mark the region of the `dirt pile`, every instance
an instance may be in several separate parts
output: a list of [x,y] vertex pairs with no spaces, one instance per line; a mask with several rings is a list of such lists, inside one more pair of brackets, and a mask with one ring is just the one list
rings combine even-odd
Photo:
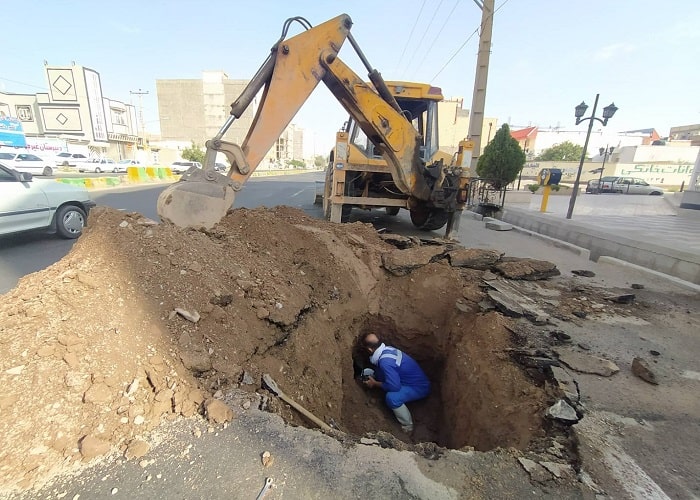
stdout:
[[[0,303],[0,380],[4,388],[0,401],[0,469],[4,490],[40,483],[53,474],[116,449],[133,458],[148,452],[148,433],[163,420],[215,410],[214,422],[232,417],[216,401],[226,400],[229,390],[264,392],[260,376],[268,372],[288,395],[326,422],[356,436],[379,431],[402,435],[380,394],[366,391],[357,381],[357,370],[367,361],[353,354],[357,336],[369,330],[379,332],[388,342],[410,353],[424,366],[435,386],[431,397],[412,406],[416,423],[415,440],[456,448],[525,447],[544,436],[543,415],[555,398],[544,383],[531,380],[508,356],[512,341],[503,315],[478,306],[486,297],[482,281],[483,273],[498,272],[499,254],[465,255],[450,245],[416,245],[416,239],[381,238],[370,224],[337,225],[313,219],[294,209],[282,208],[233,211],[211,231],[184,230],[102,207],[90,214],[90,227],[65,258],[42,272],[25,277]],[[268,409],[279,412],[288,422],[307,425],[295,411],[272,397],[263,398]],[[476,258],[476,269],[459,266]],[[512,275],[514,263],[505,266]]]

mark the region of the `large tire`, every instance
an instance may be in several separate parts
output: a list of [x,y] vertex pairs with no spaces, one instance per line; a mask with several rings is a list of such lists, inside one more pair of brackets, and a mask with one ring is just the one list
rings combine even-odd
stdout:
[[385,212],[386,210],[387,215],[392,216],[397,216],[400,210],[400,207],[394,206],[390,206],[392,207],[385,207]]
[[449,215],[444,209],[434,209],[420,208],[411,210],[410,213],[411,220],[415,227],[421,230],[428,231],[439,229],[446,225]]
[[55,215],[55,225],[57,234],[62,238],[71,239],[77,238],[81,235],[87,219],[86,214],[80,207],[73,205],[64,205],[59,208]]
[[47,166],[45,166],[42,172],[42,175],[45,176],[50,176],[53,174],[53,170],[51,167]]

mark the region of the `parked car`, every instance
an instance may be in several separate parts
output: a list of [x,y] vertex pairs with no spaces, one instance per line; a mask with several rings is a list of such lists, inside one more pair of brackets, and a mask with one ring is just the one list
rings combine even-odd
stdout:
[[77,153],[61,152],[56,155],[55,160],[55,166],[76,166],[80,163],[89,161],[89,157],[81,153]]
[[612,188],[612,184],[618,179],[618,176],[605,176],[600,179],[601,189],[598,189],[599,179],[589,180],[586,186],[585,193],[609,192],[614,192]]
[[222,173],[224,173],[228,171],[228,167],[226,164],[217,162],[214,166],[215,171]]
[[188,161],[177,161],[172,163],[171,168],[171,172],[180,174],[185,172],[193,167],[202,168],[202,164],[200,162]]
[[135,160],[131,159],[122,159],[117,162],[116,166],[117,170],[114,171],[121,172],[126,172],[128,167],[131,166],[139,166],[141,165],[140,161]]
[[35,155],[26,153],[0,152],[0,160],[6,165],[17,170],[17,171],[30,173],[36,175],[51,176],[53,173],[53,168],[51,164],[45,160]]
[[95,206],[95,202],[90,199],[88,191],[82,186],[61,183],[46,179],[34,179],[31,173],[17,171],[5,164],[0,163],[0,236],[31,230],[46,230],[57,233],[60,237],[72,239],[80,236],[85,226],[89,210]]
[[637,194],[662,196],[664,192],[664,189],[660,187],[651,185],[642,179],[630,177],[618,177],[612,185],[612,190],[617,193],[628,194]]
[[94,158],[87,162],[78,164],[77,168],[79,172],[93,172],[97,173],[106,172],[117,172],[118,170],[116,162],[112,159],[105,158],[97,159],[99,158]]

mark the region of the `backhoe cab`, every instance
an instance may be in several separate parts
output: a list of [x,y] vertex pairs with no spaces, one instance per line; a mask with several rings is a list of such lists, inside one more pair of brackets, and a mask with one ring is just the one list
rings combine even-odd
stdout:
[[[203,169],[192,169],[184,174],[180,181],[165,189],[158,199],[157,210],[162,219],[183,227],[213,227],[233,204],[235,196],[321,80],[351,116],[346,129],[338,133],[332,161],[327,172],[325,205],[329,219],[340,222],[353,206],[365,208],[387,207],[390,212],[403,208],[410,210],[412,222],[423,230],[436,229],[445,225],[466,200],[467,170],[461,166],[468,163],[461,147],[455,160],[439,151],[437,131],[437,102],[442,99],[441,91],[429,85],[397,82],[388,85],[369,63],[350,33],[352,22],[349,16],[341,15],[315,27],[302,18],[291,18],[284,23],[281,37],[273,46],[269,56],[236,101],[231,106],[231,115],[216,136],[206,143],[207,150]],[[240,117],[258,94],[261,94],[256,115],[245,139],[240,146],[223,140],[225,134],[235,120]],[[368,72],[369,83],[363,80],[336,56],[345,40],[349,40]],[[232,166],[226,176],[214,170],[217,152],[224,153]],[[285,37],[292,22],[299,22],[307,30],[290,38]]]
[[419,164],[418,170],[424,178],[428,194],[401,190],[395,183],[390,168],[382,154],[382,148],[377,146],[364,132],[360,123],[351,117],[336,137],[336,146],[331,153],[324,186],[323,204],[326,217],[334,222],[346,222],[353,208],[371,209],[384,208],[389,215],[396,215],[401,208],[409,210],[413,224],[421,230],[434,230],[443,227],[448,221],[450,214],[463,207],[457,196],[460,186],[464,189],[467,179],[460,178],[464,171],[459,165],[453,164],[453,157],[439,149],[438,122],[438,104],[443,98],[441,90],[426,84],[390,81],[385,84],[397,103],[406,122],[416,130],[417,150],[413,160]]

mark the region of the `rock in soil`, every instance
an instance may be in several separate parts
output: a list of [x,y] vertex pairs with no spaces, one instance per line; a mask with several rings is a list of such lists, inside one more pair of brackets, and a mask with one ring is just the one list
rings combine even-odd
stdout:
[[633,360],[631,368],[634,375],[647,382],[654,385],[658,385],[658,381],[655,373],[644,358],[636,357]]

